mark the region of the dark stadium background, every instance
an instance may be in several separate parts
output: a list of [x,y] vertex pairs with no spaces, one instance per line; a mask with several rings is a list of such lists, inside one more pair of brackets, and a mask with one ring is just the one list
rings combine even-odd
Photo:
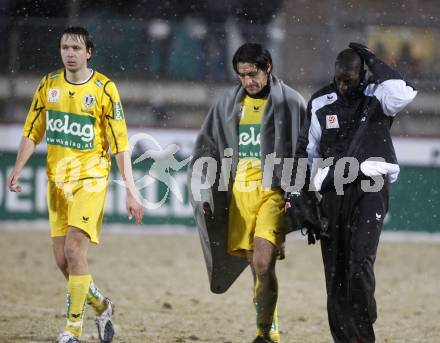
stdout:
[[[88,1],[82,0],[58,1],[0,0],[0,133],[0,219],[10,221],[21,219],[46,219],[44,196],[44,145],[34,157],[23,180],[29,185],[27,193],[12,195],[4,188],[8,172],[13,163],[21,128],[37,83],[42,75],[61,66],[57,44],[60,33],[67,25],[83,25],[93,34],[97,48],[90,65],[115,80],[121,94],[130,131],[151,133],[162,146],[173,142],[182,147],[179,158],[187,157],[191,152],[191,145],[209,107],[226,88],[237,82],[231,67],[231,57],[236,48],[245,41],[257,41],[266,45],[274,57],[274,72],[309,99],[311,93],[332,79],[334,56],[352,40],[365,43],[412,81],[419,91],[415,101],[394,119],[393,134],[402,170],[400,180],[392,187],[391,208],[385,229],[411,231],[440,231],[438,211],[440,204],[440,109],[438,97],[440,70],[440,8],[437,1],[325,1],[287,0],[257,1],[244,0],[228,1],[159,1]],[[148,212],[143,223],[193,226],[191,211],[185,195],[185,204],[178,204],[171,196],[162,212]],[[119,210],[121,201],[116,194],[108,208],[106,222],[125,222],[125,216]],[[145,191],[155,198],[163,194],[163,185],[156,185],[154,189]],[[184,170],[176,174],[185,190]],[[149,167],[140,166],[137,173],[145,172]]]

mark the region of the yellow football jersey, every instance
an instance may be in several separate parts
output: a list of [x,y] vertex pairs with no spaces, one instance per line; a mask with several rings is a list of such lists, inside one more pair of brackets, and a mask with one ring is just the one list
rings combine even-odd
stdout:
[[239,137],[239,160],[237,168],[236,179],[238,181],[253,181],[262,179],[261,158],[260,135],[261,124],[264,111],[267,102],[267,98],[257,99],[259,98],[252,98],[246,95],[243,100],[242,107],[241,116],[238,129]]
[[48,178],[56,182],[64,182],[75,181],[87,178],[106,177],[109,172],[111,159],[109,153],[109,145],[114,154],[128,150],[128,138],[124,115],[119,95],[115,84],[101,73],[93,71],[88,80],[80,84],[74,84],[67,81],[64,70],[59,70],[48,74],[42,79],[35,93],[23,130],[23,136],[28,137],[38,145],[46,133],[47,151],[47,172]]

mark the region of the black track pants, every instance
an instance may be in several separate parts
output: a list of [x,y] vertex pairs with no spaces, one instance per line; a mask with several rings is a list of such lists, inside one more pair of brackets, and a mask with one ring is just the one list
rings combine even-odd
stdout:
[[365,193],[361,191],[359,182],[348,186],[343,196],[338,196],[334,193],[325,194],[322,201],[323,211],[329,220],[330,238],[321,240],[321,248],[324,265],[327,291],[327,306],[330,329],[335,343],[375,343],[373,324],[377,318],[376,303],[374,297],[375,285],[374,264],[383,221],[388,209],[388,188],[386,184],[380,192],[372,193]]

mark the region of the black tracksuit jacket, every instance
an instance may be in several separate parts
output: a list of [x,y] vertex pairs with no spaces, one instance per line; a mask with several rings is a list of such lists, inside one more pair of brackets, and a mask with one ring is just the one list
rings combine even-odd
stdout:
[[[382,224],[388,208],[388,181],[379,192],[371,193],[363,192],[360,186],[360,179],[369,179],[360,172],[356,181],[344,186],[344,195],[337,195],[333,186],[331,166],[330,171],[324,180],[320,191],[323,196],[321,203],[322,210],[329,222],[328,232],[330,237],[320,239],[326,279],[328,320],[333,338],[336,343],[373,343],[375,339],[373,327],[377,314],[374,296],[375,280],[373,267],[376,255]],[[312,96],[308,104],[307,117],[299,139],[295,158],[308,158],[310,169],[313,163],[313,158],[322,158],[335,157],[333,167],[339,158],[344,157],[351,146],[351,157],[356,157],[360,163],[371,157],[381,157],[389,164],[398,164],[391,138],[390,130],[394,116],[412,101],[417,92],[395,71],[378,59],[375,64],[369,68],[373,75],[359,90],[357,96],[350,98],[341,97],[333,83],[321,89]],[[360,125],[366,125],[353,144],[355,133]],[[395,181],[398,175],[393,175],[390,181]],[[390,180],[389,176],[384,180]]]

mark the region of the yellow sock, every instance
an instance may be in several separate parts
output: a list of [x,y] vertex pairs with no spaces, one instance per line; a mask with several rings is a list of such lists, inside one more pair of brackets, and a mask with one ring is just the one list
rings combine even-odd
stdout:
[[69,275],[68,285],[67,304],[67,323],[65,327],[64,331],[69,331],[78,338],[81,336],[85,304],[86,297],[92,280],[91,275]]
[[280,337],[278,323],[278,319],[277,306],[276,306],[274,311],[273,318],[272,326],[270,332],[270,337],[275,343],[279,343],[280,341]]
[[92,279],[90,285],[87,295],[86,300],[88,305],[89,305],[94,309],[97,314],[101,314],[106,308],[107,305],[104,301],[105,298],[102,293],[99,289],[94,283]]
[[[274,311],[272,324],[270,332],[270,338],[276,343],[280,343],[280,339],[279,328],[278,319],[277,306],[276,306]],[[258,312],[256,300],[256,292],[258,285],[258,279],[257,279],[253,289],[253,295],[254,293],[253,301],[255,306],[257,318],[257,323],[258,321]],[[262,336],[263,332],[257,327],[257,331],[256,336]]]
[[[272,341],[276,343],[280,343],[280,337],[278,325],[278,321],[277,308],[275,308],[272,325],[270,332],[270,337]],[[263,336],[263,333],[258,327],[257,330],[256,336]]]

